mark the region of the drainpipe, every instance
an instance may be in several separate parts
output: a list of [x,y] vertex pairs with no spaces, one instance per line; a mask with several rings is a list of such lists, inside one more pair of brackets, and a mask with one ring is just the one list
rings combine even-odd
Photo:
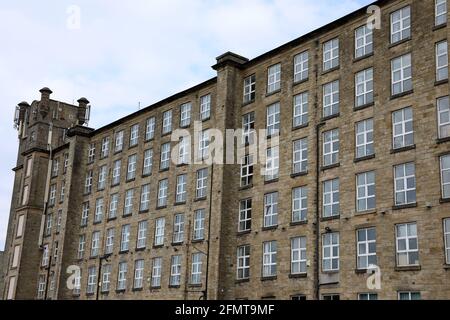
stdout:
[[208,289],[209,269],[210,253],[211,231],[211,227],[212,205],[213,188],[214,166],[214,161],[211,165],[211,178],[210,189],[209,208],[208,229],[207,250],[207,257],[206,270],[205,289],[203,293],[203,300],[208,300]]

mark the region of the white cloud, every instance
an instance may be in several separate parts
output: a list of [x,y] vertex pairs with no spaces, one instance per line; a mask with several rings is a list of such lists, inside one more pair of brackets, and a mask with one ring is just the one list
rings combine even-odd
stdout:
[[[71,102],[85,95],[92,103],[93,109],[91,125],[98,127],[136,110],[139,102],[145,106],[176,92],[214,76],[214,71],[208,67],[215,62],[214,58],[224,52],[230,50],[251,58],[329,22],[372,1],[368,0],[314,0],[189,0],[138,0],[127,2],[115,0],[80,1],[43,1],[13,2],[2,3],[0,10],[0,38],[2,42],[0,53],[0,95],[2,99],[3,115],[0,119],[0,133],[2,137],[2,156],[0,160],[0,178],[3,183],[0,187],[0,248],[3,246],[10,204],[13,176],[10,170],[15,164],[17,148],[16,132],[12,128],[13,107],[22,100],[32,101],[39,98],[38,90],[45,85],[54,91],[53,98]],[[66,8],[73,3],[81,8],[81,30],[72,30],[66,28],[67,15]]]

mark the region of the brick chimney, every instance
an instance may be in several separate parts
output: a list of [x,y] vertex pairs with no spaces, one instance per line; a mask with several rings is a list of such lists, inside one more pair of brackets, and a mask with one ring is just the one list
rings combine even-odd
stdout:
[[45,87],[40,90],[41,95],[41,99],[39,105],[39,111],[42,117],[42,118],[46,118],[46,117],[48,114],[50,109],[49,104],[50,106],[50,96],[53,92],[47,87]]
[[82,97],[77,102],[79,103],[78,110],[78,115],[77,113],[78,119],[78,125],[84,125],[88,119],[86,119],[87,110],[89,102],[86,98]]

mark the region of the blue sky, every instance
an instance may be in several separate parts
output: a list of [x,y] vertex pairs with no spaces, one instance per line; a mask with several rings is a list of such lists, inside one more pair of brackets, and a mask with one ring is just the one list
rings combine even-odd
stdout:
[[[32,1],[12,1],[0,0],[0,95],[3,111],[0,120],[0,135],[2,139],[2,156],[0,160],[0,217],[0,251],[4,245],[12,191],[13,177],[11,170],[15,164],[17,152],[17,134],[13,127],[14,106],[24,100],[30,103],[39,98],[39,89],[48,85],[53,91],[52,99],[72,102],[83,96],[87,97],[93,106],[90,127],[99,127],[137,110],[140,103],[145,106],[214,76],[214,71],[209,67],[215,63],[215,57],[227,51],[233,51],[250,59],[372,2],[372,0],[184,0],[140,0],[120,1],[116,0],[52,1],[48,0]],[[73,17],[72,4],[80,9],[80,28],[72,28]]]

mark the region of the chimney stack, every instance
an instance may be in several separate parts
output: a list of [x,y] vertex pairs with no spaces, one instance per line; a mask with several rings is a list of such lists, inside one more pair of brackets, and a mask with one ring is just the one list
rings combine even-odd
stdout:
[[77,102],[79,103],[78,110],[78,124],[80,125],[84,125],[88,119],[87,118],[87,111],[89,102],[86,98],[82,97]]
[[49,104],[50,106],[50,96],[53,92],[47,87],[45,87],[40,90],[41,95],[41,99],[39,105],[39,111],[42,117],[45,118],[48,114],[50,109]]

